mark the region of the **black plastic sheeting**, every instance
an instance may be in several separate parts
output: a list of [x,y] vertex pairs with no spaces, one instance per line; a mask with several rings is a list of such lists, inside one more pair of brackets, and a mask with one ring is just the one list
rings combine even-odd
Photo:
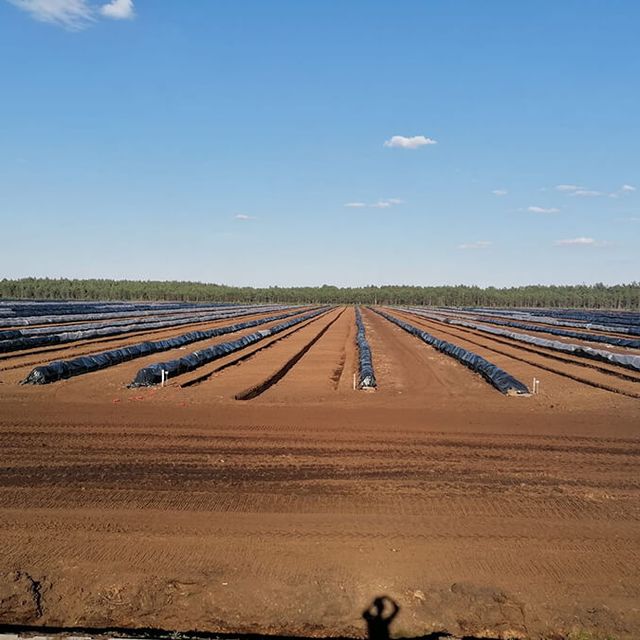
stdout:
[[267,305],[252,304],[248,305],[235,305],[231,307],[204,307],[199,310],[193,310],[152,315],[144,314],[137,316],[128,315],[123,319],[112,319],[75,323],[69,323],[40,326],[9,330],[0,330],[0,341],[13,338],[8,334],[16,334],[14,338],[23,338],[44,335],[51,335],[111,327],[132,325],[155,322],[170,321],[202,316],[208,313],[213,313],[222,317],[239,315],[242,311],[270,311],[285,308],[293,308],[293,305]]
[[241,305],[223,304],[210,304],[197,307],[170,308],[164,307],[138,309],[134,308],[123,311],[112,311],[85,313],[47,314],[20,317],[4,318],[0,319],[0,328],[29,327],[33,325],[54,325],[62,323],[81,322],[102,321],[135,316],[136,317],[156,316],[170,314],[203,313],[207,312],[220,311],[226,308],[230,309],[241,308]]
[[49,335],[39,335],[0,341],[0,353],[4,353],[46,346],[69,343],[81,340],[117,336],[130,333],[183,326],[187,325],[239,317],[264,312],[276,311],[292,307],[284,306],[250,309],[240,312],[218,312],[210,314],[189,316],[185,318],[139,321],[134,320],[133,324],[126,324],[122,326],[104,325],[94,329],[71,331]]
[[216,345],[187,355],[178,359],[153,364],[139,370],[130,387],[142,387],[153,386],[161,383],[163,371],[166,379],[175,377],[194,370],[215,360],[235,352],[305,321],[316,317],[327,312],[328,308],[324,307],[305,315],[285,321],[269,329],[258,331],[241,337],[236,340]]
[[[566,309],[544,309],[545,314],[555,317],[564,318],[572,318],[587,322],[601,322],[605,324],[613,324],[634,325],[640,327],[640,313],[629,311],[586,310]],[[532,309],[518,309],[519,311],[531,313]]]
[[519,308],[507,309],[488,309],[481,307],[464,307],[463,309],[468,311],[507,315],[517,314],[521,316],[526,315],[540,315],[541,313],[549,317],[565,320],[571,319],[588,324],[592,323],[605,325],[609,327],[613,325],[622,325],[631,327],[640,328],[640,313],[634,312],[621,312],[594,310],[558,309],[541,308],[536,310]]
[[146,310],[163,310],[196,309],[206,306],[211,307],[232,304],[220,302],[177,302],[159,301],[155,302],[107,301],[47,300],[1,299],[0,304],[0,315],[17,317],[47,315],[82,314],[86,313],[91,314],[105,313],[117,311],[128,311],[137,313]]
[[[7,330],[5,331],[0,331],[0,340],[14,340],[22,338],[24,336],[20,330]],[[2,350],[0,346],[0,351]]]
[[45,384],[110,367],[137,358],[164,351],[211,338],[297,315],[301,312],[297,310],[292,312],[216,328],[208,330],[191,332],[168,339],[150,342],[145,342],[88,356],[84,356],[64,361],[56,361],[44,366],[34,368],[27,377],[22,384]]
[[[534,332],[548,333],[548,334],[577,339],[586,341],[622,347],[635,348],[640,348],[640,339],[624,338],[619,337],[589,334],[552,327],[542,327],[537,325],[533,325],[515,320],[509,320],[500,318],[488,317],[483,318],[475,315],[470,315],[472,320],[489,322],[496,325],[512,327]],[[407,310],[423,313],[421,308],[411,307]],[[454,316],[457,314],[449,312],[446,317]]]
[[204,304],[221,304],[219,303],[207,303],[184,301],[151,301],[95,300],[45,299],[3,298],[0,302],[0,309],[8,309],[17,314],[43,310],[47,313],[58,310],[64,312],[71,309],[100,310],[117,308],[128,309],[138,309],[160,307],[173,308],[192,307]]
[[422,330],[382,311],[373,309],[377,313],[406,331],[422,340],[439,351],[457,360],[474,371],[478,373],[503,394],[514,395],[524,395],[529,393],[527,386],[497,366],[478,355],[454,344],[441,340]]
[[371,350],[366,337],[366,333],[359,308],[355,307],[355,311],[357,331],[356,338],[359,354],[359,367],[358,388],[375,388],[377,384],[374,372]]
[[556,341],[514,332],[469,321],[450,318],[436,317],[438,315],[425,312],[418,312],[412,311],[413,314],[452,325],[466,327],[483,332],[506,337],[518,341],[570,354],[576,356],[609,363],[636,371],[640,371],[640,355],[621,354],[579,345]]
[[621,333],[627,335],[636,335],[640,336],[640,327],[611,324],[598,324],[587,322],[568,319],[559,319],[544,315],[543,316],[529,313],[519,312],[497,312],[484,310],[475,312],[467,311],[454,307],[435,307],[434,310],[441,312],[446,312],[467,317],[478,320],[493,321],[488,318],[509,319],[526,322],[535,322],[547,325],[576,328],[591,331],[595,331],[613,333]]

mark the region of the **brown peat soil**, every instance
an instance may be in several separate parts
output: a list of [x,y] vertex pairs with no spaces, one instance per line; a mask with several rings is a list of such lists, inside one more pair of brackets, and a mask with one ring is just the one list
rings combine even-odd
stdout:
[[544,638],[588,631],[593,637],[640,638],[640,400],[629,396],[640,391],[634,378],[551,358],[466,330],[394,314],[436,335],[476,351],[530,385],[534,376],[542,381],[538,396],[504,397],[477,375],[369,310],[362,312],[379,386],[375,392],[353,390],[357,361],[354,309],[340,308],[172,381],[165,388],[127,389],[138,368],[237,336],[229,336],[41,387],[19,386],[34,363],[112,347],[86,344],[47,353],[4,357],[0,362],[0,623],[76,627],[154,627],[166,629],[316,635],[362,635],[360,612],[375,595],[390,594],[402,607],[393,633],[413,637],[436,631],[502,638]]

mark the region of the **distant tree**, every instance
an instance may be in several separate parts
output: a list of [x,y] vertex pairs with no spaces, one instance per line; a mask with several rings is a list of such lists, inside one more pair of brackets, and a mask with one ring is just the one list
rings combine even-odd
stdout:
[[24,278],[12,280],[6,278],[0,281],[0,298],[9,299],[166,301],[268,303],[278,303],[403,304],[439,306],[534,307],[562,307],[640,310],[640,282],[607,286],[602,283],[566,286],[558,285],[544,286],[538,285],[504,288],[468,286],[424,286],[389,285],[340,288],[326,284],[319,287],[270,287],[266,288],[232,287],[223,284],[177,281],[141,281],[96,279],[78,280],[74,279]]

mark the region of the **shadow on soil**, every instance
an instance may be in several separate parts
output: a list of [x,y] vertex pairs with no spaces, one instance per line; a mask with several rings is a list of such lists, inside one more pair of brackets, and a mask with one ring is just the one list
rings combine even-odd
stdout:
[[[27,638],[31,635],[36,635],[40,637],[44,635],[58,636],[79,636],[95,638],[103,637],[142,640],[156,639],[161,640],[319,640],[318,637],[253,634],[211,633],[200,631],[177,632],[163,629],[147,628],[103,628],[69,627],[11,625],[2,624],[0,628],[0,634],[18,634]],[[409,638],[399,637],[393,640],[501,640],[497,638],[471,636],[455,636],[445,631]],[[321,640],[354,640],[354,637],[340,636],[323,636]],[[376,640],[374,635],[368,640]]]
[[[255,633],[223,633],[200,631],[179,631],[156,628],[96,627],[70,627],[0,624],[0,634],[17,634],[27,638],[31,635],[44,636],[60,636],[64,638],[69,636],[97,638],[125,638],[129,640],[276,640],[316,640],[320,637],[324,640],[351,640],[367,636],[367,640],[391,640],[391,626],[401,608],[390,596],[378,596],[362,613],[366,634],[351,636],[304,636],[272,635]],[[420,636],[395,638],[395,640],[501,640],[485,636],[480,637],[466,635],[458,636],[443,630]]]

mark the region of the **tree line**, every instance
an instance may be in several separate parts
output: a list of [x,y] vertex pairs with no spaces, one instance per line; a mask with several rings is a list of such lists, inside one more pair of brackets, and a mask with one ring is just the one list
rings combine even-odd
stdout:
[[327,285],[316,287],[270,287],[266,288],[236,287],[219,284],[178,281],[136,281],[132,280],[23,278],[0,280],[0,299],[78,300],[175,301],[205,302],[274,303],[402,304],[447,306],[544,307],[565,307],[640,310],[640,282],[608,286],[603,284],[554,286],[534,285],[502,288],[459,285],[455,286],[412,286],[396,285],[353,287],[339,287]]

